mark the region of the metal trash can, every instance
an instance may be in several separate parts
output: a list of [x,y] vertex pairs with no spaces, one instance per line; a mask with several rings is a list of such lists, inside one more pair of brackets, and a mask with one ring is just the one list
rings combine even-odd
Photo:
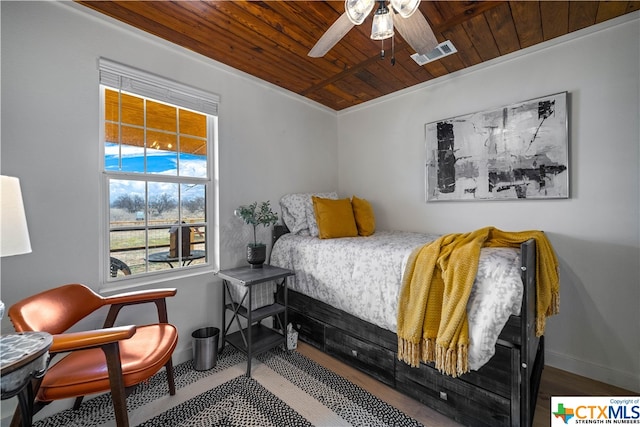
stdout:
[[195,370],[203,371],[211,369],[216,366],[217,359],[219,334],[220,329],[213,327],[206,327],[195,330],[192,334],[193,342],[193,365]]

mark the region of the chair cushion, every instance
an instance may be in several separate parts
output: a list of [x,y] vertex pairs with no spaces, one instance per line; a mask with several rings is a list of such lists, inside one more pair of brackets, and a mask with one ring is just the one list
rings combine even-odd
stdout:
[[[48,369],[45,375],[36,399],[46,402],[54,400],[110,391],[110,385],[104,352],[99,348],[75,351],[65,356]],[[125,387],[133,386],[149,378],[161,369],[171,357],[177,343],[177,329],[172,324],[153,324],[155,325],[138,326],[136,332],[132,338],[120,342],[120,352]]]

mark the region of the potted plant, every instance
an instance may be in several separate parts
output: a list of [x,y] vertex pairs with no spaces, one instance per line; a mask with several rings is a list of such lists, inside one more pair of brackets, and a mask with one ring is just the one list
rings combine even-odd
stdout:
[[278,219],[278,215],[270,209],[270,202],[266,201],[259,205],[257,201],[249,205],[240,206],[238,209],[238,215],[249,225],[253,226],[253,243],[247,244],[247,261],[251,264],[251,268],[261,268],[266,258],[266,245],[263,243],[258,243],[257,240],[256,230],[258,225],[268,227],[277,223]]

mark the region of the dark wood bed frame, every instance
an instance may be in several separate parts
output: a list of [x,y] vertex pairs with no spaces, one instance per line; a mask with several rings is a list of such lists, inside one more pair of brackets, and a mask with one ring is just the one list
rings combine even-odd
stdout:
[[[420,368],[413,368],[397,359],[397,335],[393,333],[293,290],[288,291],[288,320],[299,333],[299,338],[309,344],[461,423],[472,426],[528,426],[532,424],[541,375],[544,364],[544,337],[535,337],[536,263],[535,240],[529,240],[521,245],[522,277],[525,288],[520,316],[511,316],[499,336],[495,355],[480,369],[455,378],[440,373],[430,364],[421,364]],[[284,226],[276,225],[273,232],[273,243],[289,230]],[[283,300],[283,295],[276,295],[279,301]]]

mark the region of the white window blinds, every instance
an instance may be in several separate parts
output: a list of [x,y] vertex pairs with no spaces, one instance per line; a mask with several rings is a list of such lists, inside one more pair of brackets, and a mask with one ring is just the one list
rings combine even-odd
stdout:
[[198,89],[137,69],[99,57],[98,65],[101,84],[130,93],[140,95],[185,108],[216,116],[218,115],[219,96],[202,90]]

